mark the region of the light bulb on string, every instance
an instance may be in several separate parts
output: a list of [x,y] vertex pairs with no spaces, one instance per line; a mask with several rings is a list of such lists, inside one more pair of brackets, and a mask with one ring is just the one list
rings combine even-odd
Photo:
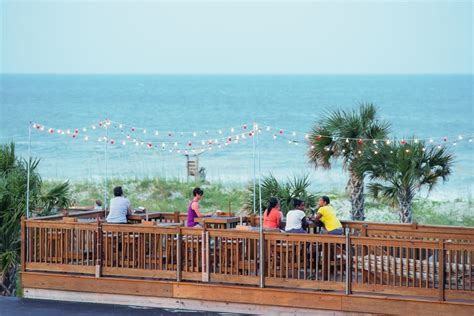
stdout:
[[95,124],[94,126],[93,124],[92,129],[95,130],[96,128]]
[[155,131],[155,136],[159,136],[159,132],[157,131]]
[[462,140],[463,138],[462,134],[461,136],[460,134],[458,137],[459,140]]
[[123,127],[123,125],[121,124],[119,124],[119,128],[122,129]]
[[86,135],[84,138],[85,141],[88,141],[89,139],[88,135],[87,137]]
[[388,145],[390,144],[390,140],[388,138],[386,141],[387,146]]
[[67,134],[70,134],[71,132],[69,128],[67,131]]
[[234,133],[234,128],[232,126],[231,130],[231,133]]
[[431,143],[435,142],[434,141],[433,138],[430,138],[429,141]]
[[277,136],[275,135],[273,135],[273,139],[276,140]]
[[309,139],[309,134],[305,134],[305,139]]
[[83,130],[82,128],[83,132],[87,132],[87,128],[83,128]]
[[292,135],[293,136],[295,137],[296,136],[296,132],[293,132]]
[[122,145],[125,146],[126,145],[126,141],[122,141]]
[[222,134],[222,130],[219,130],[218,133],[221,134]]
[[347,137],[345,141],[347,143],[349,143],[349,139]]
[[145,130],[144,128],[143,133],[146,134],[147,132],[146,128]]
[[376,140],[372,140],[374,141],[372,142],[374,145],[378,143],[377,142]]
[[270,131],[270,126],[267,126],[266,130],[269,131]]
[[415,145],[416,144],[418,143],[418,139],[415,138],[414,141]]
[[193,132],[193,137],[196,137],[197,135],[197,133],[195,132]]

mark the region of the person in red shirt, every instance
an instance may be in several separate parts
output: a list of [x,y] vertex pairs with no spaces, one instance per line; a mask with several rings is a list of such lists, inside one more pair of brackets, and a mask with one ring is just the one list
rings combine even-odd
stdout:
[[279,200],[275,197],[271,197],[269,201],[269,204],[263,216],[263,228],[266,229],[279,229],[281,226],[281,219],[280,204]]

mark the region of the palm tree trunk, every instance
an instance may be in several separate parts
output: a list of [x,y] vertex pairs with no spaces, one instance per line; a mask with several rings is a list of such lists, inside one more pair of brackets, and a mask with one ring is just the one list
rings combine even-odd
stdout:
[[350,170],[350,176],[349,183],[351,195],[351,208],[352,206],[351,214],[352,220],[356,220],[361,221],[365,220],[364,209],[364,179],[356,174]]
[[13,264],[4,272],[0,274],[0,296],[15,296],[16,284],[16,268],[14,264]]
[[399,215],[401,224],[402,223],[411,223],[412,221],[412,200],[409,198],[403,197],[399,197],[400,203],[400,213]]

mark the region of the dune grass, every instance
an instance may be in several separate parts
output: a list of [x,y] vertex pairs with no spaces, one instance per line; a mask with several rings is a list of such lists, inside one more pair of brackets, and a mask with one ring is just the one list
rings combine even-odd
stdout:
[[[218,183],[205,183],[187,182],[176,179],[172,180],[155,179],[109,179],[108,192],[109,199],[112,195],[113,186],[123,186],[125,196],[129,198],[133,207],[142,206],[152,211],[169,212],[179,211],[185,212],[192,197],[192,191],[194,187],[199,186],[205,191],[200,207],[206,212],[220,210],[237,212],[244,208],[245,204],[248,199],[245,185],[233,185]],[[465,199],[456,199],[452,201],[437,201],[425,198],[417,198],[413,205],[413,219],[420,224],[467,226],[474,226],[474,202],[470,196]],[[71,183],[71,193],[75,205],[82,206],[92,206],[96,199],[104,200],[104,183],[100,182],[81,181]],[[398,210],[376,200],[366,197],[365,211],[367,221],[388,222],[398,222]],[[344,192],[330,192],[325,194],[331,198],[331,202],[340,218],[346,220],[350,219],[350,204],[348,195]],[[53,186],[55,182],[45,181],[46,186]]]

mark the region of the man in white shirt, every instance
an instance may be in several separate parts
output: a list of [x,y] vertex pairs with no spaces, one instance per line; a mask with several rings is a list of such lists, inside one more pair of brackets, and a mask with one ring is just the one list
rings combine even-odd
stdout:
[[306,216],[304,212],[304,203],[302,200],[295,198],[293,201],[294,209],[288,212],[286,217],[286,221],[285,232],[290,233],[307,233],[306,229],[308,226],[306,219]]
[[122,223],[127,224],[127,215],[131,214],[130,202],[127,198],[123,197],[123,191],[121,186],[114,188],[114,195],[115,197],[110,200],[110,210],[109,214],[106,219],[108,223]]

